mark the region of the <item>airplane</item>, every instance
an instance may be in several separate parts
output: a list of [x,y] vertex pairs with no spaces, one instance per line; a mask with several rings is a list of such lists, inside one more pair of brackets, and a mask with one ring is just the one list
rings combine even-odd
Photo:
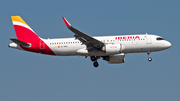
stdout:
[[156,35],[145,34],[131,35],[122,35],[106,36],[102,36],[92,37],[82,32],[71,26],[71,25],[63,16],[62,19],[64,20],[65,24],[69,30],[71,30],[74,34],[74,38],[68,38],[44,39],[38,36],[23,19],[19,16],[11,16],[13,25],[14,27],[17,38],[10,38],[10,40],[14,42],[13,43],[9,43],[9,47],[21,50],[37,53],[49,55],[60,56],[84,56],[86,59],[88,56],[93,63],[94,67],[98,67],[99,65],[97,61],[97,60],[101,58],[111,64],[124,63],[125,61],[125,54],[130,53],[139,53],[143,52],[148,54],[148,61],[152,61],[152,59],[150,56],[150,52],[161,51],[167,49],[171,47],[171,43],[165,40],[160,36]]

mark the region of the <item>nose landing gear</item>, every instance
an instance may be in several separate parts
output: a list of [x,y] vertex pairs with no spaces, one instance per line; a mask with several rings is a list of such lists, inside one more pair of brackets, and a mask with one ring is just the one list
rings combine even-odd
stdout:
[[150,57],[149,56],[148,61],[152,61],[152,58]]
[[148,56],[148,60],[149,62],[153,60],[152,59],[150,56],[150,52],[147,52]]

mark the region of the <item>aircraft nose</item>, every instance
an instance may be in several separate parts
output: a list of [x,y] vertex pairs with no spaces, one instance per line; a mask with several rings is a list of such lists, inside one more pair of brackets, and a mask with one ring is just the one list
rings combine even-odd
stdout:
[[165,44],[167,48],[170,48],[171,47],[171,43],[167,41],[167,43]]

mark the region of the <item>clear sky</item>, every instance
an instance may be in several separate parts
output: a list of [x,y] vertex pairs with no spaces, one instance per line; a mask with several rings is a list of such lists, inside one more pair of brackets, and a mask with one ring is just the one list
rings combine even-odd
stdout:
[[[0,101],[93,101],[172,101],[180,101],[180,54],[179,56],[180,48],[179,42],[180,34],[180,0],[87,0],[28,0],[1,0],[0,7],[0,43],[1,47],[0,64]],[[8,38],[16,38],[15,32],[10,17],[14,15],[20,15],[33,30],[42,38],[58,38],[73,37],[74,34],[66,27],[62,19],[63,15],[70,22],[72,26],[91,36],[117,35],[140,34],[147,33],[159,35],[171,42],[172,46],[171,48],[163,51],[151,53],[152,62],[148,62],[148,57],[146,53],[126,54],[126,60],[124,64],[109,64],[102,60],[98,60],[100,64],[98,68],[94,68],[89,58],[84,59],[84,57],[74,56],[65,57],[61,56],[51,56],[39,54],[8,48],[8,44],[12,42]]]

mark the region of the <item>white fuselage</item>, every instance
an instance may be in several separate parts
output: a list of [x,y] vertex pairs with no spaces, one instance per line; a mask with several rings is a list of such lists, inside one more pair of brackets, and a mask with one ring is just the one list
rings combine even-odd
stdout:
[[[123,49],[121,53],[134,53],[145,52],[149,52],[160,51],[168,48],[171,46],[170,42],[169,42],[165,40],[156,40],[161,36],[154,35],[150,35],[145,34],[141,35],[134,35],[114,36],[110,36],[92,37],[103,42],[107,44],[121,44],[123,47]],[[86,47],[87,46],[83,44],[78,40],[74,38],[60,38],[58,39],[42,39],[50,48],[56,55],[63,56],[79,55],[86,56],[92,55],[93,53],[87,51]],[[111,55],[115,55],[113,54],[107,54],[103,52],[96,52],[96,56],[102,56]],[[139,38],[133,38],[131,37],[136,37],[134,36],[139,36]],[[43,45],[42,48],[43,50]]]

